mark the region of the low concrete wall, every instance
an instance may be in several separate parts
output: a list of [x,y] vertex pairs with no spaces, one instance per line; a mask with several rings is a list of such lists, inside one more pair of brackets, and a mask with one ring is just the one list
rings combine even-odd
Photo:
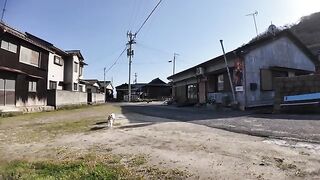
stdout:
[[280,105],[284,103],[284,96],[297,95],[309,93],[313,93],[320,92],[320,75],[318,74],[316,75],[309,75],[301,76],[286,78],[276,78],[275,83],[275,100],[274,109],[277,113],[281,110],[281,106]]
[[87,104],[87,93],[81,92],[77,92],[61,90],[49,90],[48,93],[48,105],[58,107],[73,105],[76,105]]
[[[48,90],[48,97],[47,99],[48,105],[53,106],[57,108],[65,106],[78,105],[88,104],[88,93],[84,92],[80,92],[61,90]],[[92,95],[92,102],[89,103],[94,104],[104,103],[104,98],[105,98],[103,93],[91,93]]]
[[104,103],[105,99],[105,97],[103,93],[92,93],[92,103],[96,104],[103,103]]

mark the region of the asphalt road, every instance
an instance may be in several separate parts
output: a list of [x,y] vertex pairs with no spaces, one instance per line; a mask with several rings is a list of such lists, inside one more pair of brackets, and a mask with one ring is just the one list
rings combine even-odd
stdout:
[[123,113],[136,113],[154,117],[165,118],[174,121],[180,121],[198,124],[230,131],[240,133],[263,137],[277,138],[282,139],[287,139],[317,143],[320,143],[320,115],[303,115],[281,114],[261,114],[253,112],[254,111],[247,112],[228,110],[215,110],[212,108],[182,107],[167,106],[156,103],[139,103],[137,104],[119,104],[122,108]]

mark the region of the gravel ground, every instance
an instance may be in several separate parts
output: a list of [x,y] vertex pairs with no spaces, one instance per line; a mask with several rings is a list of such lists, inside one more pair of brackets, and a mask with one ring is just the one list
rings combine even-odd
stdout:
[[[87,128],[80,127],[80,131],[72,131],[54,136],[43,136],[42,140],[20,142],[16,140],[12,141],[12,137],[8,137],[9,131],[16,131],[20,133],[29,130],[37,131],[39,122],[43,125],[55,123],[54,117],[59,117],[56,123],[62,123],[65,113],[58,116],[54,113],[44,114],[30,120],[26,129],[23,122],[17,123],[9,129],[0,127],[0,160],[29,159],[40,160],[38,159],[54,158],[58,159],[63,158],[61,154],[68,152],[72,155],[85,152],[110,153],[117,155],[137,155],[144,156],[147,161],[147,166],[163,169],[178,169],[174,172],[183,172],[190,174],[189,179],[315,179],[320,178],[320,146],[316,144],[284,140],[265,138],[230,132],[195,123],[191,120],[185,122],[154,116],[150,116],[140,113],[133,113],[126,108],[122,108],[116,115],[115,127],[111,129],[106,128],[106,125],[99,116],[96,120],[92,120],[93,115],[103,114],[103,106],[95,109],[90,108],[68,112],[68,117],[77,117],[79,111],[84,119],[88,116],[94,123],[84,124]],[[134,106],[139,108],[148,106],[135,104]],[[16,136],[12,132],[9,136]],[[163,109],[157,108],[159,112]]]
[[166,106],[159,103],[140,103],[135,105],[125,104],[121,105],[125,112],[132,112],[158,117],[170,119],[176,121],[180,121],[204,125],[234,132],[263,137],[297,140],[316,143],[320,143],[320,115],[303,115],[281,114],[259,114],[252,111],[245,112],[228,110],[223,110],[217,111],[212,108],[202,108],[188,107],[180,108],[172,106]]

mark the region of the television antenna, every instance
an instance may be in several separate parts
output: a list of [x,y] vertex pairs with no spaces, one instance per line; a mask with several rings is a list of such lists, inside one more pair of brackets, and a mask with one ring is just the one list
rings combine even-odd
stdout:
[[259,35],[256,21],[256,16],[258,15],[258,11],[254,11],[256,12],[245,15],[247,16],[252,16],[254,21],[255,28],[257,36]]

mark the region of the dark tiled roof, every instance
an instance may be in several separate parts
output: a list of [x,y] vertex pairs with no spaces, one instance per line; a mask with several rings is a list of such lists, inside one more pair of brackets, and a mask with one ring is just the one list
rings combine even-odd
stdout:
[[33,39],[29,37],[28,36],[27,34],[17,30],[18,29],[15,29],[2,22],[0,22],[0,27],[3,31],[4,33],[8,33],[25,41],[34,45],[43,49],[47,51],[52,52],[52,50],[48,47],[44,45],[38,41]]
[[81,60],[85,60],[84,59],[80,51],[81,50],[66,50],[65,52],[71,55],[77,55]]
[[153,79],[150,83],[149,81],[148,85],[160,85],[167,84],[159,78],[155,78],[157,79]]

